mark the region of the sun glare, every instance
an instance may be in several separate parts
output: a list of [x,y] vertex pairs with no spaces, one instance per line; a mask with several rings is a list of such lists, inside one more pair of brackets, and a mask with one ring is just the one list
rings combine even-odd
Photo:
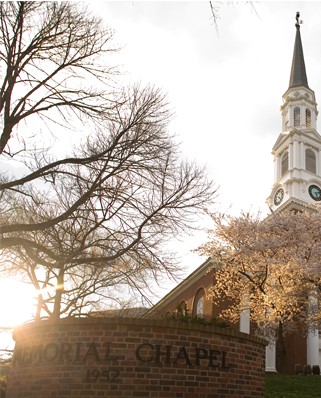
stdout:
[[32,287],[22,283],[9,279],[4,278],[0,280],[0,328],[15,327],[31,319],[34,308],[33,303],[34,305],[33,291]]

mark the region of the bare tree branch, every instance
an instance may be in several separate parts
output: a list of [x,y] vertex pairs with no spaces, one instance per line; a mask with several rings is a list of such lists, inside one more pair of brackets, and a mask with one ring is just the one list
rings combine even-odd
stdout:
[[[212,182],[207,180],[205,170],[193,163],[180,160],[178,148],[168,130],[171,114],[165,96],[153,86],[122,88],[111,86],[110,81],[115,69],[100,62],[115,50],[109,47],[112,35],[98,20],[85,13],[77,3],[61,2],[9,2],[0,4],[0,68],[2,75],[0,86],[0,111],[1,125],[0,154],[10,166],[18,158],[22,167],[16,175],[9,167],[0,173],[0,272],[18,275],[36,288],[38,300],[36,318],[82,315],[101,303],[100,298],[111,298],[116,289],[142,295],[148,290],[150,278],[158,282],[163,275],[175,276],[177,269],[173,256],[166,248],[167,241],[196,227],[196,213],[202,213],[215,197],[215,189]],[[45,150],[37,133],[28,134],[35,116],[41,121],[54,121],[64,132],[77,120],[83,130],[87,129],[85,138],[65,154],[56,153],[49,147]],[[18,146],[16,137],[24,140],[22,148]],[[9,147],[9,143],[17,147],[14,151]]]

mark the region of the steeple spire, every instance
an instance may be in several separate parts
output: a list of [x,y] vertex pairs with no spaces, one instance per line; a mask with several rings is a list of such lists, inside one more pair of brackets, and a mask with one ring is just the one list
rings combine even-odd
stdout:
[[282,116],[282,130],[273,147],[275,170],[275,181],[270,195],[266,201],[272,211],[282,211],[286,209],[301,210],[305,208],[313,208],[321,203],[321,136],[316,129],[318,110],[314,92],[308,86],[300,32],[299,13],[296,13],[296,33],[289,87],[282,97],[283,103],[280,109]]
[[307,78],[304,59],[303,51],[300,33],[300,24],[299,20],[300,14],[298,11],[296,14],[296,35],[292,62],[291,73],[290,77],[289,88],[300,86],[305,86],[303,87],[309,88]]

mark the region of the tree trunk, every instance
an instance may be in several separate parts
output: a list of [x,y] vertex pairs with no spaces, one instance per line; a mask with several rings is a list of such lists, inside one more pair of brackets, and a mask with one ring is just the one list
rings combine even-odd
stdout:
[[42,294],[39,294],[38,297],[37,302],[37,306],[35,318],[36,320],[40,320],[41,316],[41,312],[43,303],[43,298]]
[[282,322],[279,322],[279,325],[277,331],[276,352],[276,368],[278,372],[283,373],[284,373],[285,369],[284,370],[285,363],[285,359],[286,351],[284,341],[283,330],[283,326]]
[[64,268],[65,267],[61,266],[57,279],[56,293],[54,303],[54,307],[52,317],[57,319],[60,318],[61,310],[61,304],[62,296],[64,292]]

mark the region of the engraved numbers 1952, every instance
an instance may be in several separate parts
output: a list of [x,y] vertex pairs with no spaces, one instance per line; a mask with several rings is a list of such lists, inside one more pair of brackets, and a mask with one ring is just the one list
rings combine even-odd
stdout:
[[93,370],[87,370],[86,375],[86,382],[96,383],[97,382],[114,383],[116,382],[118,378],[120,373],[119,370],[113,369],[104,369],[100,370],[96,369],[91,369]]

